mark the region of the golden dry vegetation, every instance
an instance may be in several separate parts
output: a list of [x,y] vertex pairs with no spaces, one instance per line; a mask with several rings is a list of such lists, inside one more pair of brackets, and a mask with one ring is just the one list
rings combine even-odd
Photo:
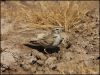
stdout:
[[[89,10],[93,10],[97,8],[99,4],[98,1],[34,1],[32,2],[28,1],[24,2],[18,1],[8,1],[7,4],[3,5],[3,3],[1,3],[1,17],[5,17],[10,21],[14,21],[18,24],[19,22],[28,23],[30,27],[51,27],[53,25],[57,25],[65,27],[65,30],[69,30],[71,26],[79,21],[81,17],[85,17],[84,16],[88,11]],[[97,10],[98,12],[98,9]]]

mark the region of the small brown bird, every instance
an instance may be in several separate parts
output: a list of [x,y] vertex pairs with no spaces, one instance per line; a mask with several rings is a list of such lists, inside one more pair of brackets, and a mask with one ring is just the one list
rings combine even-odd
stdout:
[[61,36],[61,33],[63,29],[62,27],[54,27],[52,30],[51,34],[44,37],[38,40],[33,40],[29,42],[34,46],[38,46],[36,47],[42,46],[43,47],[45,52],[46,52],[47,54],[46,49],[50,47],[50,48],[54,48],[59,46],[61,43],[63,39]]

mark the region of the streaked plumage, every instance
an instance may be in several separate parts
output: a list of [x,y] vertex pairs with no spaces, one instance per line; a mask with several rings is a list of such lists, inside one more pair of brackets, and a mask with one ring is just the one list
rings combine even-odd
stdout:
[[62,32],[62,28],[60,27],[54,27],[51,32],[51,34],[44,37],[38,40],[31,40],[29,43],[34,46],[40,46],[44,47],[44,50],[46,50],[46,48],[51,47],[55,47],[59,46],[63,39],[64,38],[62,38],[60,33]]

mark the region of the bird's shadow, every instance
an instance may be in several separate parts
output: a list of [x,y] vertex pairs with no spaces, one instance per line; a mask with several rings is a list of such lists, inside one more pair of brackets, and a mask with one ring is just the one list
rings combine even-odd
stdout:
[[46,54],[47,51],[47,53],[51,54],[53,53],[57,53],[61,50],[60,49],[59,47],[48,47],[46,48],[46,52],[44,50],[44,47],[42,46],[35,46],[31,44],[23,44],[26,46],[30,48],[38,50],[38,51],[43,53]]

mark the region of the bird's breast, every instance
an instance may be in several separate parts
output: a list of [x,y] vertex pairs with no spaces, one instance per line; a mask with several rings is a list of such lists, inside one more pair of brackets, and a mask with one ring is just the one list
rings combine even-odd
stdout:
[[58,46],[60,43],[62,39],[60,35],[58,36],[54,39],[53,46]]

